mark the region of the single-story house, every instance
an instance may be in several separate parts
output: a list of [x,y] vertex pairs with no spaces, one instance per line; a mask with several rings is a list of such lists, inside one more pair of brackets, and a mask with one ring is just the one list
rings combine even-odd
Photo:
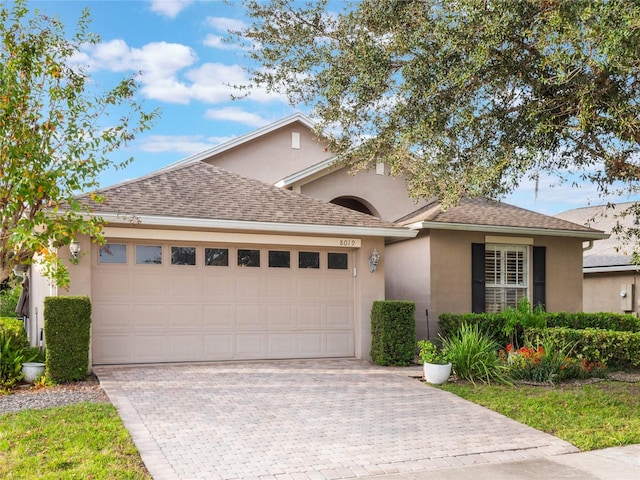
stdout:
[[576,223],[589,226],[612,234],[609,238],[596,240],[584,251],[583,264],[583,311],[588,312],[607,312],[630,313],[638,314],[640,306],[636,284],[640,266],[632,263],[632,254],[633,246],[622,241],[613,231],[616,226],[630,227],[634,226],[635,218],[631,216],[621,216],[620,214],[632,206],[633,202],[608,206],[604,205],[579,208],[566,211],[556,215],[556,217]]
[[[484,199],[467,199],[445,211],[436,202],[410,199],[403,179],[390,176],[385,164],[353,175],[313,132],[313,122],[298,113],[226,143],[187,158],[147,176],[102,190],[108,201],[92,208],[109,222],[103,233],[108,243],[100,249],[87,238],[80,238],[82,253],[78,265],[70,264],[71,286],[69,291],[48,290],[40,278],[32,308],[37,309],[45,294],[90,294],[93,306],[92,357],[93,364],[348,356],[369,359],[371,303],[381,298],[415,301],[418,337],[433,337],[437,332],[437,316],[444,312],[496,311],[515,304],[523,295],[551,310],[579,311],[582,307],[582,250],[590,241],[608,236],[601,231],[513,206]],[[375,271],[369,261],[378,254],[380,261]]]

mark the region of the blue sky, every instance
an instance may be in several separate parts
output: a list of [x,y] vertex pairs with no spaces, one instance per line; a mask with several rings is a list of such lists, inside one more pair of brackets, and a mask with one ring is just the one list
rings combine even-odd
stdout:
[[[249,132],[298,111],[308,113],[304,108],[291,108],[282,97],[257,90],[247,99],[231,101],[232,90],[226,83],[243,83],[247,77],[241,66],[246,62],[242,49],[221,41],[228,28],[238,28],[246,21],[242,7],[237,3],[231,4],[218,0],[63,0],[31,0],[29,6],[46,14],[58,16],[71,32],[83,8],[90,8],[92,21],[91,31],[101,36],[101,45],[84,52],[95,79],[106,87],[138,71],[142,71],[140,97],[147,109],[161,108],[161,116],[152,129],[137,138],[126,150],[117,154],[119,158],[134,157],[133,163],[124,170],[105,172],[101,177],[102,186],[106,186],[146,174],[190,155]],[[553,187],[554,179],[542,178],[536,195],[534,182],[523,181],[518,191],[503,200],[509,203],[544,213],[553,214],[572,208],[603,203],[592,186],[586,185],[578,189],[567,186]]]

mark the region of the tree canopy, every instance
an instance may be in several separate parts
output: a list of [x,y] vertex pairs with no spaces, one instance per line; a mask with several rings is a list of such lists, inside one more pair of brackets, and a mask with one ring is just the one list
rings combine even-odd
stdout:
[[640,3],[632,0],[365,0],[345,3],[244,0],[251,24],[232,35],[232,41],[243,42],[255,66],[250,70],[252,82],[246,89],[259,85],[286,94],[293,105],[308,105],[319,120],[318,131],[331,132],[329,148],[355,169],[370,167],[373,162],[385,162],[394,174],[407,176],[409,190],[414,197],[439,198],[447,207],[464,195],[498,197],[512,191],[525,178],[547,173],[567,178],[574,174],[596,184],[601,193],[637,190],[640,168]]
[[102,220],[94,216],[74,198],[78,193],[94,190],[98,187],[98,175],[106,169],[123,167],[129,161],[115,162],[108,156],[129,142],[139,133],[149,128],[157,112],[145,112],[135,99],[137,85],[134,78],[125,78],[112,88],[102,92],[78,61],[83,45],[99,43],[99,37],[89,32],[89,14],[87,9],[78,20],[75,33],[67,38],[64,25],[58,20],[28,9],[26,1],[17,0],[12,7],[0,6],[0,204],[2,217],[0,227],[0,281],[7,279],[15,263],[31,263],[35,258],[44,265],[45,273],[59,285],[67,285],[68,273],[57,255],[57,248],[68,244],[79,234],[88,234],[99,240]]

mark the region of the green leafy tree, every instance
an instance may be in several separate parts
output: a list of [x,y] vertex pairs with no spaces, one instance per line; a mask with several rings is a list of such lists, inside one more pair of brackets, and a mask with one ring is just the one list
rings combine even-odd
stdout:
[[64,25],[58,20],[28,9],[26,1],[18,0],[12,6],[0,5],[0,205],[2,218],[0,226],[0,281],[7,279],[15,263],[31,263],[35,257],[44,265],[45,273],[59,285],[68,284],[68,273],[57,256],[56,249],[69,243],[78,234],[89,234],[100,240],[102,220],[91,216],[89,211],[74,198],[79,192],[95,190],[98,186],[97,175],[106,169],[123,167],[129,161],[117,162],[109,159],[109,155],[132,140],[135,135],[149,128],[158,112],[145,112],[135,100],[137,85],[133,77],[124,79],[109,91],[100,91],[79,61],[82,45],[99,43],[99,38],[88,31],[90,13],[86,9],[77,22],[76,30],[71,38],[66,38]]
[[383,160],[394,174],[407,176],[410,193],[417,197],[438,197],[447,207],[464,195],[499,197],[513,190],[527,175],[535,179],[545,173],[594,182],[602,194],[637,190],[640,169],[640,3],[632,0],[591,1],[581,0],[364,0],[360,2],[308,2],[248,0],[243,2],[250,20],[246,28],[232,33],[230,40],[244,43],[253,62],[250,85],[238,86],[249,92],[255,85],[286,94],[292,105],[308,105],[319,120],[319,131],[331,132],[329,148],[357,170]]

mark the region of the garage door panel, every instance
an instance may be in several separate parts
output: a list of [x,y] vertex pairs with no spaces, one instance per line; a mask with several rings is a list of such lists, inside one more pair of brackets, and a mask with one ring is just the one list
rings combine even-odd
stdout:
[[334,301],[340,300],[349,303],[352,298],[352,294],[351,290],[352,280],[350,277],[332,277],[326,279],[325,286],[325,298]]
[[169,307],[169,325],[172,330],[191,329],[201,331],[203,327],[202,316],[202,307],[198,304],[183,304],[171,305]]
[[200,300],[203,294],[202,281],[201,277],[194,272],[190,274],[171,275],[171,288],[169,289],[170,297],[178,299],[192,298],[195,300]]
[[169,280],[166,275],[166,269],[162,269],[155,267],[144,266],[138,268],[150,268],[156,271],[152,273],[139,274],[134,274],[134,294],[139,297],[155,297],[160,299],[165,298],[169,295],[169,290],[168,286]]
[[260,304],[255,304],[251,305],[235,305],[235,327],[242,329],[253,328],[257,328],[261,329],[265,326],[262,317],[262,312],[263,306]]
[[326,323],[327,327],[336,328],[343,328],[348,329],[352,327],[352,310],[349,306],[343,305],[326,305]]
[[288,305],[269,305],[266,307],[267,313],[267,328],[294,328],[296,324],[294,316],[295,314],[295,307]]
[[105,268],[92,282],[94,282],[93,287],[100,292],[102,297],[127,297],[130,295],[129,276],[129,271],[125,268],[116,271],[113,267],[110,269]]
[[297,307],[297,312],[296,317],[298,325],[302,327],[309,328],[320,328],[323,324],[322,305],[303,305]]
[[211,267],[205,270],[203,281],[204,296],[208,298],[228,298],[233,296],[235,291],[235,280],[230,279],[228,273],[229,269]]
[[212,329],[228,329],[233,327],[235,323],[234,308],[232,305],[203,305],[203,327],[205,330]]
[[[256,275],[242,274],[235,278],[235,291],[234,293],[236,298],[259,298],[263,297],[262,289],[263,279],[261,276]],[[245,270],[252,267],[245,267]]]
[[133,347],[132,336],[127,334],[113,334],[103,332],[92,335],[92,353],[95,358],[103,359],[103,363],[128,363],[132,361],[134,352]]
[[294,280],[290,275],[285,276],[277,275],[278,276],[273,276],[268,279],[267,288],[267,295],[271,298],[290,298],[295,291],[292,287]]
[[237,358],[265,358],[265,354],[266,348],[265,349],[266,339],[264,333],[237,333],[235,341],[235,350]]
[[171,361],[187,361],[195,359],[202,359],[202,336],[198,334],[187,335],[183,334],[171,335],[169,343]]
[[[353,287],[354,281],[350,270],[328,270],[325,262],[327,251],[320,251],[320,268],[298,269],[297,254],[291,249],[291,268],[270,268],[265,262],[267,257],[263,246],[262,267],[237,267],[232,260],[229,266],[136,265],[132,264],[113,265],[99,264],[95,254],[92,287],[93,325],[92,353],[94,363],[131,363],[257,359],[337,357],[354,355]],[[229,259],[235,258],[234,247],[230,246]],[[163,249],[169,249],[171,245],[165,242]],[[128,248],[133,249],[135,244],[131,241]],[[197,262],[202,261],[203,255],[198,255]],[[289,247],[273,247],[284,250]]]
[[326,335],[326,350],[328,355],[339,356],[349,356],[353,355],[353,334],[350,332],[328,332]]
[[92,323],[98,330],[107,332],[112,331],[128,331],[130,319],[130,306],[123,304],[99,304],[95,305],[92,305]]
[[269,333],[271,334],[267,334],[267,356],[270,358],[290,358],[296,356],[298,352],[296,334],[287,333],[279,334]]
[[142,330],[156,332],[164,332],[168,330],[169,324],[169,317],[167,308],[163,305],[153,304],[139,304],[134,306],[134,315],[130,317],[131,326],[134,331],[140,331]]
[[235,344],[233,334],[212,334],[210,335],[204,335],[203,342],[203,359],[208,359],[229,360],[234,358]]
[[305,276],[300,275],[297,279],[297,287],[296,296],[300,299],[310,299],[317,300],[319,292],[324,292],[323,277],[319,276]]

